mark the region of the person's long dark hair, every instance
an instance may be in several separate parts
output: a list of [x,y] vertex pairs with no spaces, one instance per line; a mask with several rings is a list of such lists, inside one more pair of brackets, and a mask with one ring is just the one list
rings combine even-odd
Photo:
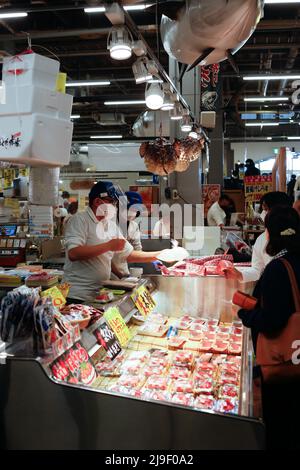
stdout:
[[293,208],[285,206],[275,206],[267,215],[265,221],[265,226],[269,234],[269,240],[265,251],[271,256],[274,256],[284,249],[291,253],[293,253],[300,256],[300,218],[297,212]]

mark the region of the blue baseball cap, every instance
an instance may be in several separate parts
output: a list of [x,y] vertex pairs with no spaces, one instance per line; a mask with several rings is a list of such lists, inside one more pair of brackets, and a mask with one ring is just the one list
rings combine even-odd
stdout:
[[94,199],[99,198],[105,198],[109,197],[115,200],[118,200],[121,195],[123,195],[122,191],[110,181],[98,181],[91,189],[89,195],[89,202],[91,203]]

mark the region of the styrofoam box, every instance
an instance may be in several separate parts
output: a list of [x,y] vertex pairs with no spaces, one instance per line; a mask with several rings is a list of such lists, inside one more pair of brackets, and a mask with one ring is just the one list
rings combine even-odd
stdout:
[[5,161],[28,164],[34,166],[39,166],[43,165],[50,166],[61,166],[69,164],[73,127],[73,123],[66,120],[51,117],[39,114],[19,116],[0,116],[0,160]]
[[73,97],[72,95],[62,93],[35,86],[18,86],[16,87],[10,87],[6,88],[6,100],[5,104],[0,105],[0,115],[11,115],[36,113],[49,115],[65,119],[70,119],[72,109]]
[[5,57],[3,60],[2,79],[5,83],[6,87],[15,86],[35,85],[52,90],[55,90],[56,86],[56,81],[60,65],[58,61],[43,56],[38,54],[33,53],[31,54],[26,54],[9,57]]

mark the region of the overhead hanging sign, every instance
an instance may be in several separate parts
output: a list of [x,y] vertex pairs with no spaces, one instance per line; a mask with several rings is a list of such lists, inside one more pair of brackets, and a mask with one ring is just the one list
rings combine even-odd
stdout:
[[218,111],[221,107],[221,103],[222,89],[221,85],[220,64],[214,64],[207,66],[201,66],[201,111]]

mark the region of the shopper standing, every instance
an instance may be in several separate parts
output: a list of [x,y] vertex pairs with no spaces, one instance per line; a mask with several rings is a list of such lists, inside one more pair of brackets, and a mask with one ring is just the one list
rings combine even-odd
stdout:
[[287,193],[290,198],[292,205],[295,199],[294,193],[294,189],[296,184],[296,176],[297,175],[293,174],[291,175],[291,179],[287,185]]
[[254,161],[251,159],[247,159],[245,163],[246,169],[245,175],[246,177],[251,176],[258,176],[260,175],[260,171],[255,165]]
[[[257,239],[253,247],[251,267],[238,269],[232,268],[226,270],[225,274],[227,278],[235,278],[243,282],[254,282],[258,280],[266,266],[273,258],[266,252],[267,241],[266,230]],[[263,220],[271,209],[279,205],[288,207],[291,205],[290,200],[286,193],[278,191],[274,192],[271,192],[264,195],[261,201],[263,210],[261,214]]]
[[[300,287],[300,218],[293,208],[277,206],[266,217],[267,246],[266,253],[273,258],[267,266],[257,284],[253,294],[258,300],[257,306],[252,310],[240,310],[238,314],[245,326],[251,328],[254,347],[256,351],[258,335],[262,333],[274,336],[278,335],[287,324],[292,314],[296,311],[296,307],[288,272],[282,260],[288,261],[295,275],[298,291]],[[272,384],[262,380],[263,417],[266,424],[267,447],[274,449],[300,449],[299,430],[300,409],[299,405],[300,387],[300,376],[291,375],[290,382],[286,382],[282,379]]]

